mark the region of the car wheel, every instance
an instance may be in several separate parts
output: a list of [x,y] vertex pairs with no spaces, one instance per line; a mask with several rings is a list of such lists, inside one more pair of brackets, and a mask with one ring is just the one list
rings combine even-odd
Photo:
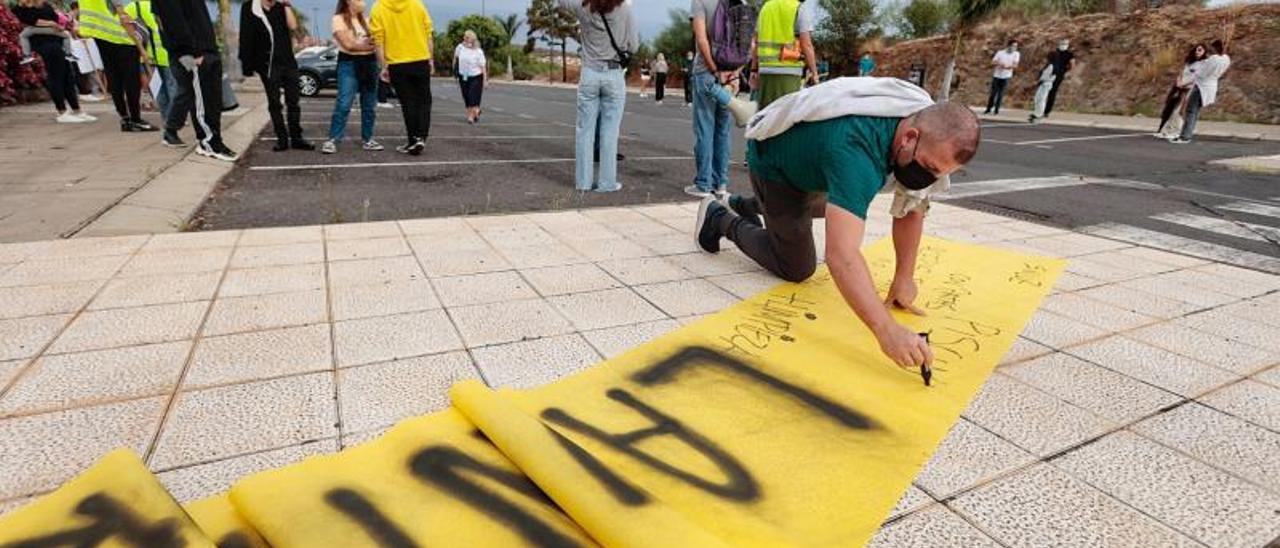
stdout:
[[315,75],[308,73],[301,73],[299,76],[299,85],[301,95],[308,97],[314,97],[318,95],[321,87],[319,80]]

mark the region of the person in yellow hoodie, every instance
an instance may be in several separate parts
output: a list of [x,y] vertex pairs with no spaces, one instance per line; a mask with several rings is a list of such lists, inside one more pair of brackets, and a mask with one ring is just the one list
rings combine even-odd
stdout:
[[383,67],[381,79],[391,84],[399,98],[407,133],[407,142],[395,150],[412,155],[420,155],[425,149],[425,141],[429,134],[432,99],[430,80],[434,67],[432,55],[434,49],[432,20],[421,0],[380,0],[373,6],[369,20],[369,30],[375,44],[377,56]]

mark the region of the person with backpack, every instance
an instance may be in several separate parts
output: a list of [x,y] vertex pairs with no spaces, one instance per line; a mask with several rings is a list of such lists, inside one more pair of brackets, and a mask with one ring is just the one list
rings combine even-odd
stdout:
[[[620,190],[623,185],[617,180],[618,141],[626,99],[626,72],[640,46],[639,35],[630,0],[559,0],[559,6],[573,13],[579,22],[582,66],[577,95],[577,117],[575,135],[575,188],[580,191],[613,192]],[[599,143],[599,172],[597,177],[593,157],[598,139]]]
[[744,126],[756,110],[755,105],[735,98],[731,85],[740,77],[742,70],[750,61],[758,13],[752,4],[743,0],[692,0],[691,9],[696,50],[692,74],[694,153],[697,171],[693,183],[684,189],[687,194],[700,197],[727,195],[731,149],[731,124],[735,119],[739,126]]
[[761,11],[757,25],[756,44],[752,58],[752,87],[757,90],[758,106],[761,110],[779,98],[802,89],[805,83],[805,70],[807,66],[808,82],[811,86],[819,83],[812,35],[815,25],[812,15],[805,7],[803,0],[768,0]]

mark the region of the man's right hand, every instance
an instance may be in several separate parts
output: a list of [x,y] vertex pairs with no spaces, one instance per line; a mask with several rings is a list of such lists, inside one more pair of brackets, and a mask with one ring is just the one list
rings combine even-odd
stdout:
[[923,364],[932,364],[933,360],[932,353],[926,341],[916,333],[893,321],[887,328],[875,334],[883,353],[902,368],[917,367]]

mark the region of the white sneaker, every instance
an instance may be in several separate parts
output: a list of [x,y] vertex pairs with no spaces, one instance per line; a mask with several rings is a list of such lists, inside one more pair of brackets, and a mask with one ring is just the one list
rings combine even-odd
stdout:
[[684,188],[684,192],[689,195],[702,198],[712,197],[712,192],[703,190],[699,188],[695,185],[689,185]]
[[98,118],[82,111],[74,113],[74,115],[79,117],[85,122],[94,122],[98,120]]
[[388,109],[394,108],[394,104],[393,106],[390,102],[379,102],[381,103],[377,103],[377,108]]
[[371,139],[363,144],[363,149],[366,151],[381,151],[385,149],[385,147],[376,141]]
[[331,140],[325,140],[319,148],[320,153],[325,154],[333,154],[337,152],[336,144]]
[[90,121],[85,119],[84,119],[69,111],[67,111],[57,116],[55,119],[57,123],[84,123]]
[[87,95],[80,95],[79,98],[81,101],[88,102],[99,102],[104,101],[102,97],[95,94],[89,94]]

